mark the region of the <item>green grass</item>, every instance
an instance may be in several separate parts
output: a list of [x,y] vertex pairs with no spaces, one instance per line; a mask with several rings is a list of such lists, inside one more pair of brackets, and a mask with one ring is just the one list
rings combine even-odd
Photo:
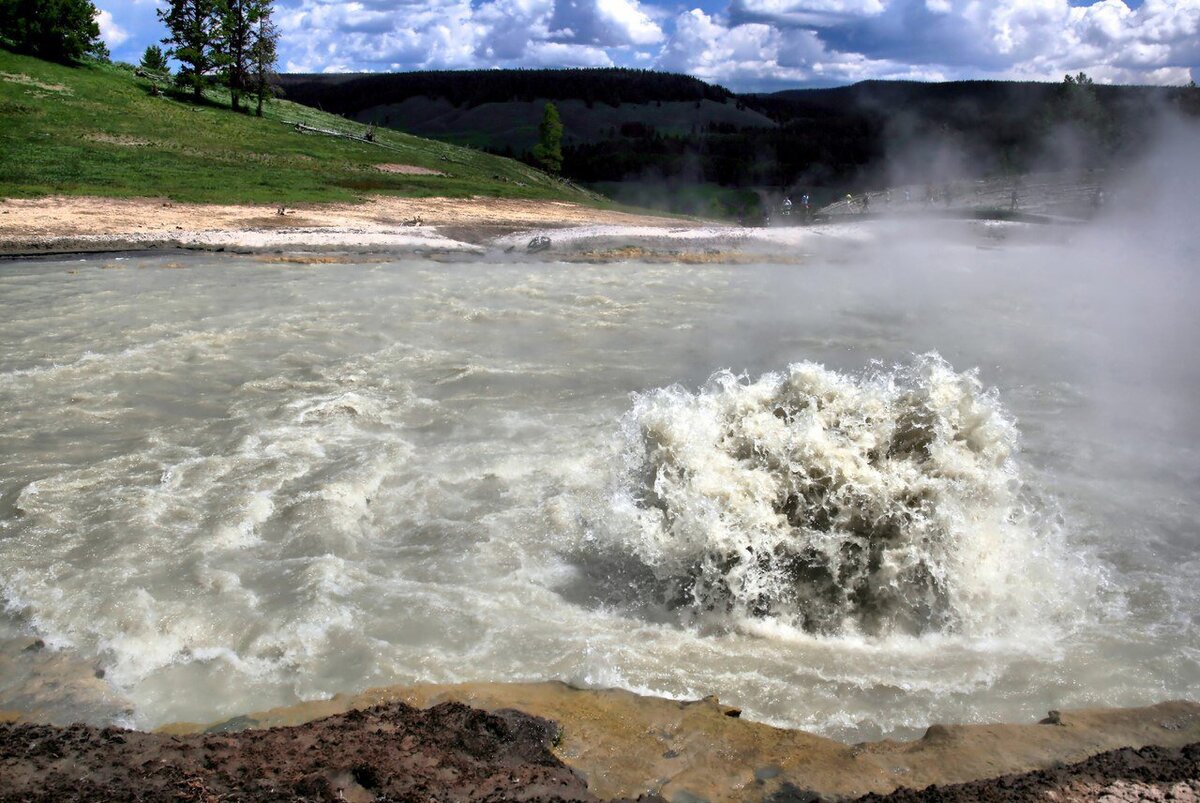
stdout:
[[[363,125],[283,100],[269,101],[262,119],[228,110],[228,94],[213,90],[202,105],[174,93],[152,96],[150,80],[138,78],[128,66],[101,64],[67,67],[0,50],[0,197],[34,197],[48,194],[163,197],[182,202],[241,203],[281,203],[355,201],[367,194],[462,197],[481,196],[568,200],[607,207],[605,200],[512,160],[384,129],[376,130],[377,145],[296,131],[294,123],[357,134],[365,132]],[[383,163],[413,165],[443,172],[443,176],[418,176],[384,173],[374,166]]]

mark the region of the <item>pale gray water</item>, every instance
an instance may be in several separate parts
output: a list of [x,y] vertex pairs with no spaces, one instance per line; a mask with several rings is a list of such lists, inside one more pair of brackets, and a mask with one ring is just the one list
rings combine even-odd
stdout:
[[[0,635],[33,634],[104,665],[109,681],[132,700],[138,725],[215,718],[374,685],[428,681],[556,679],[688,697],[716,694],[753,717],[852,739],[907,732],[933,721],[1028,720],[1051,708],[1137,704],[1196,694],[1200,684],[1200,431],[1194,248],[1131,266],[1131,253],[1110,245],[920,242],[828,252],[801,266],[446,264],[408,260],[304,268],[215,255],[0,264],[0,592],[7,607]],[[607,516],[622,481],[623,419],[637,394],[677,383],[694,392],[719,368],[757,376],[807,359],[853,375],[875,360],[904,363],[935,350],[957,371],[975,368],[1019,429],[1023,516],[1017,569],[994,582],[1027,584],[1029,604],[998,612],[984,625],[921,635],[814,635],[770,621],[683,617],[652,604],[655,579],[636,567],[639,534]],[[964,605],[991,606],[1026,598],[1013,588],[983,588]]]

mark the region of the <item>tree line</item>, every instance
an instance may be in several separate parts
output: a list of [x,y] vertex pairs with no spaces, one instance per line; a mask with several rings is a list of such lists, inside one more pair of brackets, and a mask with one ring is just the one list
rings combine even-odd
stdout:
[[[736,96],[736,101],[770,118],[774,124],[738,126],[718,121],[699,122],[688,132],[656,130],[650,123],[620,125],[603,137],[563,144],[562,174],[588,184],[643,179],[679,179],[734,188],[837,187],[859,191],[889,183],[921,183],[1069,168],[1100,168],[1128,160],[1150,141],[1161,110],[1171,108],[1200,117],[1200,91],[1193,87],[1101,86],[1080,72],[1058,83],[962,82],[940,84],[869,82],[840,88]],[[536,162],[536,154],[497,147],[494,152]]]
[[[496,115],[505,127],[494,144],[479,143],[487,151],[524,160],[577,181],[596,184],[647,179],[713,184],[731,188],[835,187],[857,191],[890,182],[921,183],[1073,167],[1101,167],[1127,158],[1148,140],[1159,109],[1172,106],[1194,114],[1200,99],[1194,87],[1100,86],[1082,74],[1068,76],[1060,83],[972,81],[938,83],[870,81],[844,87],[738,95],[688,76],[623,69],[569,69],[284,76],[290,99],[354,118],[392,125],[390,116],[371,112],[415,97],[442,98],[460,108],[491,104],[570,100],[647,108],[644,117],[617,126],[594,124],[575,110],[565,131],[556,109],[532,135],[537,118],[528,118],[529,144],[511,141],[513,114]],[[654,103],[696,101],[695,119],[689,131],[676,124],[657,131]],[[397,120],[397,128],[412,122],[416,134],[455,141],[467,134],[477,143],[489,133],[475,115],[463,130],[423,129],[419,121]],[[705,99],[759,113],[736,119],[700,104]],[[607,118],[598,108],[596,120]]]
[[[181,65],[175,82],[189,89],[196,100],[200,100],[204,89],[217,82],[230,90],[232,109],[241,112],[243,97],[257,98],[256,113],[261,117],[264,99],[273,94],[277,77],[274,72],[279,35],[272,18],[274,0],[169,0],[156,13],[169,31],[163,42],[167,49],[151,44],[143,55],[141,68],[155,75],[168,75],[171,57]],[[99,12],[91,0],[0,0],[0,38],[16,51],[67,64],[89,57],[107,60],[110,55],[101,38],[97,20]]]
[[401,103],[412,97],[442,98],[459,107],[472,107],[491,102],[580,99],[589,105],[710,100],[723,103],[734,95],[729,90],[686,75],[627,68],[587,68],[583,69],[561,69],[434,71],[350,75],[294,74],[286,76],[284,86],[290,99],[340,114],[352,114],[366,107]]

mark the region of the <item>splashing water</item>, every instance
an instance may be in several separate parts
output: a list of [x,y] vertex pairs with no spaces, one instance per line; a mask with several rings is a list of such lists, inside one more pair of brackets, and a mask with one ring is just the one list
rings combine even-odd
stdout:
[[1021,579],[1060,536],[1038,514],[1022,484],[1016,453],[1018,431],[993,392],[986,392],[973,372],[957,373],[934,352],[889,371],[878,365],[854,377],[806,361],[752,381],[726,371],[715,374],[696,395],[676,386],[639,395],[624,421],[627,468],[615,507],[633,521],[632,550],[663,585],[665,601],[698,613],[774,619],[812,633],[917,634],[938,630],[981,635],[1016,617],[1029,618],[1046,605]]
[[[987,249],[944,243],[905,249],[889,241],[886,255],[778,266],[436,264],[418,260],[287,268],[233,255],[151,256],[123,261],[8,263],[0,273],[0,709],[34,710],[53,705],[65,721],[204,722],[373,686],[425,682],[561,680],[689,699],[715,693],[753,719],[850,740],[919,735],[931,721],[1027,721],[1052,708],[1142,704],[1192,695],[1200,680],[1196,478],[1200,473],[1194,270],[1139,275],[1115,288],[1096,279],[1103,258],[1064,275],[1071,249],[1046,244]],[[22,652],[37,637],[47,649]]]

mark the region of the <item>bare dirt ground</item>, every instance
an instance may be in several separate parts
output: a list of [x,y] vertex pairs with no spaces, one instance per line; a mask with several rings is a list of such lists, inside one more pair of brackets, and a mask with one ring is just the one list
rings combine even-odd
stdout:
[[627,226],[688,226],[677,220],[596,209],[566,202],[481,198],[461,199],[376,197],[359,204],[325,204],[283,208],[261,205],[202,205],[141,198],[50,197],[0,200],[0,254],[12,254],[173,246],[261,249],[299,247],[422,247],[462,251],[505,234],[525,229],[599,224]]

